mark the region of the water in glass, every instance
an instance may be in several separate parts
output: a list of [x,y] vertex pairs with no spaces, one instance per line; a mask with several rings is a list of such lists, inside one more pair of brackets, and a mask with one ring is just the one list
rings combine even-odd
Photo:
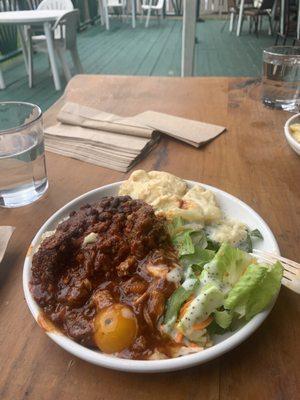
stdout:
[[36,106],[26,103],[11,103],[0,103],[0,206],[9,207],[16,207],[28,204],[40,198],[45,192],[48,186],[45,161],[44,148],[42,118],[40,109]]
[[262,92],[262,100],[265,105],[275,108],[282,109],[287,111],[296,112],[300,110],[300,47],[286,46],[274,46],[263,51],[263,69]]

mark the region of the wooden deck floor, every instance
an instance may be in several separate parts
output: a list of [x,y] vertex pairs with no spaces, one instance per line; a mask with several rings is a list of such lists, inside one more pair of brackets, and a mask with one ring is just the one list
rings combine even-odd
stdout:
[[[111,29],[108,33],[101,25],[96,25],[78,35],[78,47],[85,73],[92,74],[152,75],[173,76],[180,76],[181,38],[181,21],[169,18],[158,25],[154,19],[149,28],[145,30],[143,22],[138,22],[136,30],[131,29],[130,22],[122,23],[118,20],[112,20]],[[249,35],[245,26],[243,35],[239,38],[228,32],[228,26],[221,32],[224,20],[208,20],[197,25],[197,36],[198,42],[196,46],[195,74],[201,76],[259,76],[261,72],[262,49],[273,44],[274,38],[263,31],[258,39],[255,35]],[[36,54],[34,58],[35,84],[33,88],[29,90],[23,61],[21,55],[3,68],[7,89],[0,92],[0,101],[9,100],[29,101],[39,104],[44,111],[63,93],[55,91],[49,69],[47,58],[44,54]]]

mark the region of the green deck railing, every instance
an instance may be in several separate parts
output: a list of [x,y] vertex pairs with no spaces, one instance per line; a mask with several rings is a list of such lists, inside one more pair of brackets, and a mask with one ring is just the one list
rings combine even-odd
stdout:
[[18,0],[19,8],[21,10],[27,10],[36,9],[41,2],[43,0]]
[[98,7],[98,1],[96,0],[88,0],[89,14],[90,14],[91,22],[93,23],[99,18]]
[[89,24],[93,24],[98,18],[98,1],[96,0],[72,0],[72,2],[75,8],[79,9],[80,19],[80,28],[84,28],[85,27]]
[[80,24],[81,27],[85,25],[85,10],[84,1],[82,0],[72,0],[72,2],[75,8],[77,8],[79,10]]
[[[6,25],[2,24],[4,25],[0,25],[0,62],[4,61],[17,55],[22,51],[19,47],[17,32],[17,27],[14,25]],[[31,8],[30,5],[32,2],[32,6],[37,6],[41,0],[0,0],[0,12],[8,11],[23,10]]]
[[[7,58],[6,56],[14,52],[18,49],[17,34],[17,30],[16,26],[10,25],[0,25],[0,53]],[[7,11],[12,11],[17,9],[17,1],[13,0],[0,0],[0,12]],[[3,58],[5,57],[1,57],[1,59]]]

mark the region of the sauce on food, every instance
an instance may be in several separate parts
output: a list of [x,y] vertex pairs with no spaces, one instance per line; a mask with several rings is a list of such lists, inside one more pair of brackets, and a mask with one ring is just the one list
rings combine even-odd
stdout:
[[128,196],[104,198],[96,204],[83,206],[77,211],[73,211],[68,219],[59,224],[56,231],[50,236],[45,238],[33,258],[32,269],[31,292],[46,318],[59,330],[83,345],[92,348],[100,348],[103,352],[116,354],[121,357],[132,359],[148,359],[157,351],[169,356],[175,343],[160,331],[159,323],[164,311],[165,303],[181,280],[174,278],[180,268],[176,252],[172,246],[163,218],[155,216],[153,208],[141,200],[133,200]]

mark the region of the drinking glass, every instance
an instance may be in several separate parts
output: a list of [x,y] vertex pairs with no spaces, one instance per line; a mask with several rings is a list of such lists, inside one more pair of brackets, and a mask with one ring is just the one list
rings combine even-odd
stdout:
[[286,110],[292,112],[298,112],[300,108],[300,47],[292,46],[274,46],[263,50],[263,68],[262,91],[262,100],[265,105],[273,108]]
[[0,102],[0,206],[9,208],[23,206],[31,203],[38,199],[44,194],[48,187],[46,171],[44,148],[42,113],[41,109],[37,105],[21,102]]

